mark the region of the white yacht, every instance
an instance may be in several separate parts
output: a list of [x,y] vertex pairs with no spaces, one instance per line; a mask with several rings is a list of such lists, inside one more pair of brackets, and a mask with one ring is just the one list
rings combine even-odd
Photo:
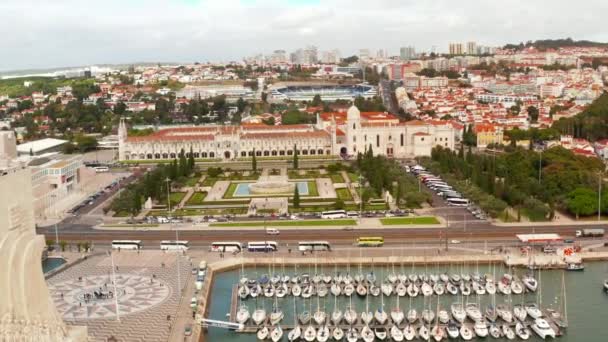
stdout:
[[458,293],[458,287],[453,284],[450,282],[448,283],[446,283],[446,291],[452,295],[457,295]]
[[418,318],[418,314],[416,309],[412,308],[413,309],[408,310],[407,315],[407,321],[410,323],[414,323]]
[[508,323],[512,323],[513,321],[513,314],[505,304],[498,304],[496,307],[496,311],[498,316],[503,320]]
[[268,327],[264,326],[258,330],[256,335],[257,335],[258,340],[264,340],[268,338],[269,334],[270,331],[269,331]]
[[440,296],[444,294],[445,292],[445,285],[442,283],[436,283],[433,285],[433,289],[436,295]]
[[381,290],[384,295],[385,296],[389,297],[393,292],[393,285],[385,282],[381,284]]
[[278,325],[277,324],[272,330],[270,334],[271,340],[274,342],[278,342],[283,336],[283,332],[282,328]]
[[362,338],[364,342],[373,342],[375,338],[374,332],[371,329],[368,325],[366,325],[362,328],[361,333],[361,338]]
[[315,328],[311,325],[309,325],[304,331],[304,335],[303,337],[305,341],[311,342],[315,340],[317,336]]
[[515,339],[516,335],[513,329],[507,324],[503,324],[501,328],[502,328],[502,332],[505,337],[509,340],[511,340]]
[[463,340],[467,341],[472,339],[474,335],[472,330],[471,329],[468,324],[462,324],[460,330],[460,335]]
[[525,340],[529,339],[530,335],[530,331],[529,330],[523,323],[519,322],[518,322],[515,327],[515,332],[518,337],[523,340]]
[[293,284],[291,288],[292,295],[296,297],[299,297],[302,293],[302,289],[299,284]]
[[275,290],[273,286],[269,284],[263,288],[263,293],[265,297],[269,298],[274,296]]
[[302,330],[300,326],[298,325],[296,325],[294,329],[291,330],[288,334],[288,341],[292,342],[295,341],[299,340],[302,335]]
[[440,309],[437,314],[437,317],[440,323],[442,324],[446,324],[449,322],[450,318],[449,313],[446,311],[448,310]]
[[603,286],[605,291],[608,291],[608,280],[607,278],[604,282],[604,285]]
[[496,287],[494,281],[487,281],[485,285],[486,290],[488,294],[493,295],[496,293]]
[[359,339],[359,334],[356,328],[352,327],[351,327],[347,330],[346,334],[346,338],[348,342],[357,342]]
[[337,341],[341,341],[344,336],[344,332],[340,327],[336,326],[332,331],[332,338]]
[[516,304],[518,305],[514,305],[513,309],[513,313],[515,317],[516,318],[520,321],[524,322],[527,316],[527,312],[524,306],[522,305]]
[[532,275],[527,275],[522,278],[522,281],[524,285],[529,291],[534,292],[537,290],[538,286],[538,281],[535,279],[534,279]]
[[288,284],[282,283],[284,284],[280,284],[275,290],[275,293],[276,297],[281,298],[285,297],[289,291],[287,285]]
[[392,325],[389,331],[390,336],[393,341],[400,342],[404,340],[404,335],[403,331],[401,331],[397,325]]
[[484,321],[486,320],[478,320],[480,321],[476,321],[474,325],[474,331],[477,336],[482,338],[487,336],[488,334],[488,330],[487,323]]
[[381,289],[377,286],[373,284],[369,287],[368,291],[369,293],[370,294],[375,297],[379,296],[381,292]]
[[388,313],[387,315],[386,311],[381,308],[380,308],[376,310],[374,314],[374,317],[379,324],[384,325],[386,322],[388,318]]
[[523,286],[521,282],[517,279],[515,278],[511,283],[511,290],[513,294],[517,294],[518,295],[523,293]]
[[404,338],[408,341],[410,341],[416,338],[416,330],[412,325],[408,324],[404,329]]
[[495,323],[491,323],[489,329],[489,335],[496,339],[501,337],[501,329]]
[[333,283],[330,288],[330,292],[335,296],[339,296],[341,294],[342,290],[339,284],[337,283]]
[[429,340],[430,336],[430,332],[426,325],[422,324],[419,329],[418,332],[418,337],[424,341],[425,341]]
[[441,341],[445,336],[445,332],[443,327],[437,324],[433,326],[430,333],[434,340],[437,341]]
[[407,288],[404,283],[400,282],[396,285],[395,290],[395,291],[399,297],[402,297],[406,295],[407,293]]
[[540,337],[545,340],[548,337],[556,338],[556,333],[546,320],[542,318],[538,318],[536,319],[535,319],[531,326],[532,330]]
[[435,313],[432,310],[428,309],[424,309],[421,314],[422,319],[427,323],[429,323],[429,324],[433,321],[435,317]]
[[391,318],[391,319],[395,324],[399,325],[404,320],[405,316],[404,312],[398,307],[397,307],[393,309],[392,310],[390,314]]
[[334,325],[339,325],[343,317],[343,312],[336,308],[332,313],[331,316],[331,320]]
[[266,311],[263,309],[256,309],[253,313],[252,315],[252,319],[256,325],[259,325],[263,323],[266,319]]
[[455,322],[451,321],[447,326],[446,329],[448,337],[452,339],[455,339],[459,337],[459,331],[458,327]]
[[[373,313],[369,311],[365,311],[361,313],[361,320],[366,324],[370,324],[374,317]],[[362,333],[363,335],[363,332]]]
[[274,307],[273,310],[270,315],[270,321],[271,325],[275,325],[277,324],[283,319],[284,315],[281,309],[277,307]]
[[524,306],[527,313],[531,318],[535,320],[539,318],[543,315],[537,304],[533,303],[529,303]]
[[361,283],[359,283],[356,288],[356,291],[359,296],[366,296],[368,291],[366,287]]
[[240,285],[238,290],[238,294],[241,299],[246,299],[249,295],[250,291],[248,286],[246,285]]
[[421,286],[421,291],[423,295],[423,296],[427,297],[432,295],[433,294],[433,290],[432,286],[425,282]]
[[313,315],[313,320],[317,323],[315,324],[321,325],[325,323],[327,316],[325,312],[320,310],[317,310]]
[[471,288],[468,283],[464,282],[460,284],[460,290],[463,296],[469,296],[471,293]]
[[330,335],[330,333],[329,329],[327,325],[322,325],[324,326],[319,327],[317,331],[317,341],[321,342],[325,342],[329,339]]
[[418,295],[419,291],[419,290],[418,286],[414,283],[410,283],[410,284],[407,289],[407,292],[408,296],[412,297],[416,297]]
[[250,313],[246,305],[241,305],[236,315],[236,321],[241,324],[245,324],[249,319],[250,317]]
[[351,283],[349,283],[345,285],[343,289],[343,292],[345,295],[350,297],[353,293],[355,290],[355,288],[353,284]]
[[352,325],[357,319],[357,312],[351,307],[349,308],[347,308],[344,313],[344,320],[350,325]]
[[451,313],[454,319],[461,323],[462,323],[466,320],[467,314],[463,307],[464,306],[460,303],[455,303],[451,305]]
[[466,313],[469,318],[475,322],[482,320],[482,315],[478,305],[475,303],[467,303],[465,309]]
[[381,326],[374,328],[374,333],[377,339],[381,341],[383,341],[387,339],[388,333],[385,327]]

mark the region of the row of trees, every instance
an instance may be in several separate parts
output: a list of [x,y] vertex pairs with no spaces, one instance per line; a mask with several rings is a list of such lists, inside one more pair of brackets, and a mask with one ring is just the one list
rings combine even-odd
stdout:
[[578,214],[569,204],[573,197],[569,195],[580,189],[595,189],[598,184],[598,174],[603,168],[602,162],[597,159],[576,155],[572,152],[561,147],[555,147],[539,153],[528,149],[516,148],[501,154],[472,154],[470,150],[465,154],[463,147],[458,153],[439,147],[435,147],[432,153],[432,166],[439,174],[451,176],[458,180],[466,181],[478,187],[486,193],[506,202],[510,206],[523,209],[532,220],[539,220],[551,218],[556,208],[563,208],[568,210],[573,214]]
[[[166,164],[160,164],[154,169],[148,172],[138,181],[127,186],[111,204],[109,208],[117,213],[126,213],[135,216],[141,211],[144,201],[149,198],[162,204],[166,199],[168,190],[167,185],[184,183],[186,177],[193,173],[195,168],[195,161],[191,150],[188,157],[182,148],[178,157],[171,162]],[[166,183],[169,178],[169,184]]]

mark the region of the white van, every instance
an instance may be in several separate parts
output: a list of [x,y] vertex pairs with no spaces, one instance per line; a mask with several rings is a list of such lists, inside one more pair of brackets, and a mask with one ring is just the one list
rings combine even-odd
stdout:
[[280,233],[280,231],[278,229],[274,228],[266,228],[266,234],[271,235],[279,235]]

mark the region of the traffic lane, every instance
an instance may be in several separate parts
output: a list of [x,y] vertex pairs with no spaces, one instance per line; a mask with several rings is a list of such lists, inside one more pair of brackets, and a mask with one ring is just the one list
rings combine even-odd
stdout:
[[[349,231],[334,229],[324,230],[320,229],[282,230],[279,235],[269,235],[263,230],[248,230],[244,231],[232,230],[179,230],[180,239],[192,241],[217,241],[224,240],[233,241],[266,240],[281,241],[326,240],[331,242],[346,241],[354,242],[359,236],[382,236],[387,243],[406,243],[412,240],[428,240],[445,241],[447,234],[447,239],[475,241],[482,241],[492,239],[515,239],[515,234],[536,233],[559,233],[566,237],[574,236],[576,228],[570,227],[543,226],[533,227],[522,227],[518,226],[504,227],[467,226],[467,230],[456,228],[394,228],[382,230],[378,229],[356,229]],[[143,231],[121,230],[92,230],[84,232],[80,231],[64,230],[60,234],[60,239],[74,241],[126,239],[151,240],[157,241],[175,239],[175,231]],[[48,229],[38,231],[51,239],[55,238],[54,230]]]

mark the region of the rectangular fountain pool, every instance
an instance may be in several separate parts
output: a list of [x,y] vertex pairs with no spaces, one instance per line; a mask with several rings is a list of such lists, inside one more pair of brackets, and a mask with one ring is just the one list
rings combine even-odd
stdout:
[[[252,183],[238,183],[232,197],[250,197],[254,196],[259,197],[263,197],[274,196],[272,195],[263,195],[251,194],[249,187]],[[299,196],[305,196],[309,195],[309,190],[307,182],[295,182],[298,188]],[[285,194],[276,193],[278,194],[273,195],[285,195]],[[290,193],[286,195],[292,195],[291,191]]]
[[45,259],[42,261],[43,273],[47,273],[54,270],[62,265],[66,263],[65,259],[61,258],[54,257],[50,257],[50,258]]

